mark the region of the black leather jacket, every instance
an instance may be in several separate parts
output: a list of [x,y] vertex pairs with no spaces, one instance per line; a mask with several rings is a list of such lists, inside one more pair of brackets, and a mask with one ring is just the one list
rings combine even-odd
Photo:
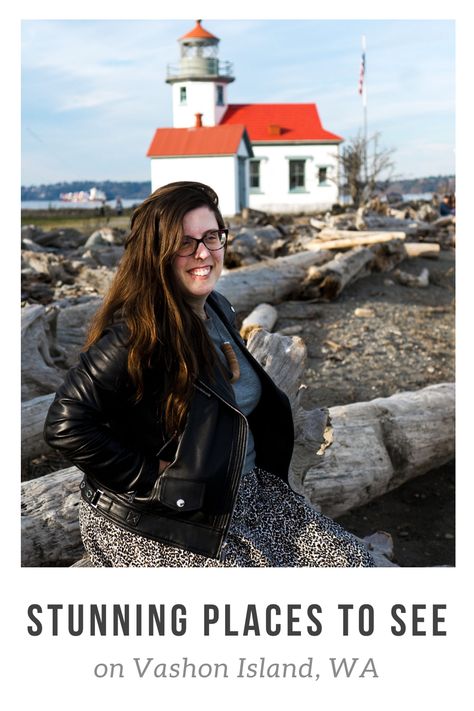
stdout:
[[[248,351],[235,328],[234,312],[228,301],[215,291],[208,298],[211,305],[234,335],[261,379],[262,393],[259,404],[247,419],[237,407],[231,385],[218,373],[213,383],[198,378],[184,431],[177,441],[166,441],[161,427],[160,396],[160,374],[151,369],[146,375],[144,397],[135,404],[127,369],[127,328],[122,322],[107,328],[100,340],[80,356],[79,364],[70,369],[50,408],[45,422],[44,435],[48,444],[61,452],[86,474],[81,487],[83,497],[100,512],[125,528],[157,540],[214,558],[219,558],[232,515],[245,457],[249,426],[255,439],[256,464],[287,481],[294,434],[291,410],[288,399]],[[172,462],[159,475],[159,459]]]

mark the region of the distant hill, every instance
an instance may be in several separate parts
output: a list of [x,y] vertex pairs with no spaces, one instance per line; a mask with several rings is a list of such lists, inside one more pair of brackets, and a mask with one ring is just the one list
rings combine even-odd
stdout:
[[35,186],[21,186],[21,200],[58,200],[61,193],[87,191],[94,187],[98,188],[106,194],[107,200],[112,200],[119,196],[124,199],[132,199],[143,200],[151,193],[151,181],[140,182],[128,181],[98,181],[86,180],[82,181],[64,182],[52,184],[47,184]]
[[432,176],[421,178],[392,180],[388,189],[389,191],[396,192],[403,194],[411,194],[434,193],[442,194],[455,191],[455,176]]

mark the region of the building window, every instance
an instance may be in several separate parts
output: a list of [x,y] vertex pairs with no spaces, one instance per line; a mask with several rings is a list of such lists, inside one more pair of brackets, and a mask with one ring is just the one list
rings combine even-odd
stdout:
[[327,184],[328,176],[328,171],[327,167],[319,167],[318,172],[318,181],[319,185],[325,185]]
[[221,106],[224,105],[224,87],[221,85],[217,85],[217,105]]
[[305,190],[305,160],[301,160],[289,160],[289,188],[290,192],[301,192]]
[[187,102],[187,94],[186,87],[182,86],[181,88],[180,86],[180,104],[186,104]]
[[250,190],[255,192],[260,191],[261,185],[260,160],[249,160],[249,182]]

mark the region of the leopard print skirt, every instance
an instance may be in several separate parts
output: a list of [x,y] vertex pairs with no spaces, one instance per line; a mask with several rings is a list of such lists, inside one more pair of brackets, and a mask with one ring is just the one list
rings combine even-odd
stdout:
[[354,537],[329,518],[315,511],[302,496],[294,492],[280,478],[255,467],[251,472],[243,476],[230,527],[219,560],[200,555],[147,538],[123,529],[104,517],[83,501],[80,506],[80,524],[83,543],[95,567],[372,567],[374,563],[369,553]]

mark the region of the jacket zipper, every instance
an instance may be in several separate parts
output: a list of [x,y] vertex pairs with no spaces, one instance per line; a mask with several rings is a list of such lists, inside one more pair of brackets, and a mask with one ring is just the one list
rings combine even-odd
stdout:
[[[237,445],[240,456],[242,460],[238,477],[238,484],[240,483],[242,472],[243,463],[248,441],[248,433],[249,427],[247,419],[244,414],[210,387],[205,385],[215,396],[239,415],[239,422],[245,426],[239,428],[239,439]],[[235,508],[238,492],[238,485],[237,488],[236,495],[234,498],[230,515],[227,518],[224,531],[220,541],[217,553],[218,558],[220,558],[223,545],[229,529]],[[211,395],[196,384],[195,387],[208,396],[211,397]],[[241,422],[243,418],[244,423]]]

